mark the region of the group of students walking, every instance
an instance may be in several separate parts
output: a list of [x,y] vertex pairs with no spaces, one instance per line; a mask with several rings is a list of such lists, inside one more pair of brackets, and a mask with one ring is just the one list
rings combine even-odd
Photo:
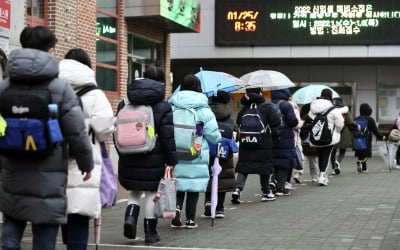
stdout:
[[[211,167],[216,157],[223,168],[219,175],[218,198],[216,209],[216,218],[224,218],[224,204],[227,192],[232,192],[231,203],[240,204],[248,174],[259,174],[262,194],[261,201],[273,201],[278,196],[290,195],[289,187],[294,169],[293,180],[301,183],[304,158],[309,158],[310,166],[315,165],[311,173],[316,182],[325,187],[328,183],[328,168],[330,161],[336,174],[340,174],[340,163],[349,144],[345,142],[347,130],[360,130],[359,126],[353,122],[345,106],[332,98],[332,92],[328,89],[323,90],[320,98],[300,108],[291,99],[291,92],[287,89],[271,91],[271,102],[266,102],[260,88],[249,88],[239,102],[243,107],[234,121],[231,94],[219,90],[216,96],[208,98],[202,93],[200,80],[192,74],[187,74],[181,83],[179,91],[166,100],[165,75],[161,68],[148,66],[142,79],[135,79],[128,86],[126,98],[119,103],[116,115],[104,93],[97,86],[89,55],[83,49],[71,49],[60,63],[50,54],[57,41],[53,33],[44,26],[26,27],[20,37],[22,48],[13,51],[10,55],[8,70],[9,78],[0,84],[0,96],[8,92],[8,87],[27,89],[45,88],[50,94],[50,101],[58,105],[58,122],[64,141],[54,144],[46,157],[15,157],[1,151],[0,158],[1,181],[0,190],[0,209],[5,216],[2,232],[2,249],[19,249],[21,239],[27,223],[32,222],[33,249],[54,249],[58,230],[61,224],[63,242],[72,250],[87,249],[90,218],[99,218],[101,214],[101,203],[99,191],[102,161],[100,144],[109,140],[115,129],[115,117],[127,105],[151,105],[154,122],[155,145],[149,152],[130,154],[119,152],[118,167],[118,178],[120,185],[130,192],[124,216],[123,235],[130,239],[136,238],[139,213],[144,211],[144,222],[145,243],[154,243],[162,240],[157,230],[158,219],[154,213],[157,188],[164,175],[166,166],[172,168],[174,177],[177,181],[176,208],[175,216],[171,221],[171,228],[196,228],[196,209],[201,193],[205,193],[203,217],[211,217]],[[174,113],[175,109],[190,109],[195,111],[197,133],[201,135],[192,150],[199,153],[194,159],[181,158],[177,151],[174,124]],[[325,114],[332,136],[330,143],[322,146],[305,143],[311,133],[313,121],[320,114]],[[368,129],[379,138],[384,138],[377,130],[375,122],[370,116],[372,111],[368,104],[361,104],[360,113],[368,122]],[[367,172],[367,160],[371,155],[371,134],[368,135],[368,149],[356,152],[360,172]],[[93,89],[78,98],[76,94],[89,86]],[[238,151],[238,160],[235,167],[233,156]],[[27,145],[34,148],[32,141],[27,139]],[[334,156],[339,149],[339,158]],[[182,219],[184,209],[186,220]],[[3,115],[4,108],[0,107]]]

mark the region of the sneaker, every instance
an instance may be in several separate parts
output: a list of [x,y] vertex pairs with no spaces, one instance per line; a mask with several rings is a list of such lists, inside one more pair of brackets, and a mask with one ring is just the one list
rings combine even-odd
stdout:
[[186,228],[189,229],[193,229],[198,227],[198,223],[197,225],[194,220],[187,220],[186,223]]
[[205,205],[203,217],[211,217],[211,202],[206,202]]
[[362,165],[360,161],[357,161],[357,172],[360,173],[362,172],[362,166],[360,165]]
[[318,182],[318,177],[316,176],[312,176],[311,181],[315,183],[316,182]]
[[341,172],[340,167],[340,163],[337,161],[335,161],[334,165],[334,169],[335,175],[339,175]]
[[277,191],[275,195],[278,196],[287,196],[291,195],[291,194],[289,190],[285,188],[286,189],[281,190],[277,190]]
[[326,173],[320,173],[320,176],[318,180],[318,184],[321,186],[327,186],[329,181],[327,176]]
[[182,223],[182,221],[180,217],[181,210],[180,209],[176,209],[176,213],[175,217],[171,220],[171,227],[174,228],[182,228],[186,226]]
[[270,190],[274,193],[276,193],[277,189],[276,188],[276,183],[274,182],[270,182],[269,186]]
[[296,172],[293,177],[294,182],[298,184],[301,184],[302,183],[301,174],[302,176],[301,172]]
[[225,216],[224,215],[224,211],[222,210],[218,210],[220,211],[216,211],[215,218],[224,218]]
[[261,200],[263,202],[268,201],[272,201],[276,200],[276,198],[275,194],[271,191],[267,192],[269,193],[263,193]]
[[232,194],[232,198],[231,202],[234,204],[239,204],[241,203],[240,196],[240,191],[236,190],[238,191],[233,192]]
[[289,189],[289,190],[293,189],[293,187],[291,183],[287,182],[285,184],[285,189]]

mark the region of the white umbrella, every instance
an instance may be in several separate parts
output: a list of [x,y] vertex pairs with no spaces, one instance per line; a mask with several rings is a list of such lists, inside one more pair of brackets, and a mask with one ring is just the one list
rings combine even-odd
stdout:
[[236,93],[244,93],[246,88],[255,88],[259,87],[263,90],[275,90],[288,88],[296,86],[288,77],[281,73],[277,71],[269,70],[258,70],[246,74],[239,78],[246,84],[245,87],[237,90]]

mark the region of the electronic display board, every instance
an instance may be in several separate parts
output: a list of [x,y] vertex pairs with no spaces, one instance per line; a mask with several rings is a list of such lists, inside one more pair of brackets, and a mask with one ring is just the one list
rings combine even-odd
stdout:
[[300,0],[215,0],[215,46],[255,46],[278,45],[345,45],[400,44],[400,0]]

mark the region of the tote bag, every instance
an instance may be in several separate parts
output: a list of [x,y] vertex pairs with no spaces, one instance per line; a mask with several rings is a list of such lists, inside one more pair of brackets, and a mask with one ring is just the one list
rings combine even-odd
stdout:
[[161,180],[158,187],[157,193],[154,199],[155,205],[155,214],[156,218],[162,218],[171,219],[175,217],[176,211],[176,194],[177,180],[172,177],[172,167],[166,167],[164,176]]
[[112,161],[107,152],[106,146],[104,142],[101,142],[100,145],[101,149],[102,161],[102,167],[101,176],[100,189],[101,203],[103,208],[111,207],[116,204],[117,194],[117,184],[113,166]]

